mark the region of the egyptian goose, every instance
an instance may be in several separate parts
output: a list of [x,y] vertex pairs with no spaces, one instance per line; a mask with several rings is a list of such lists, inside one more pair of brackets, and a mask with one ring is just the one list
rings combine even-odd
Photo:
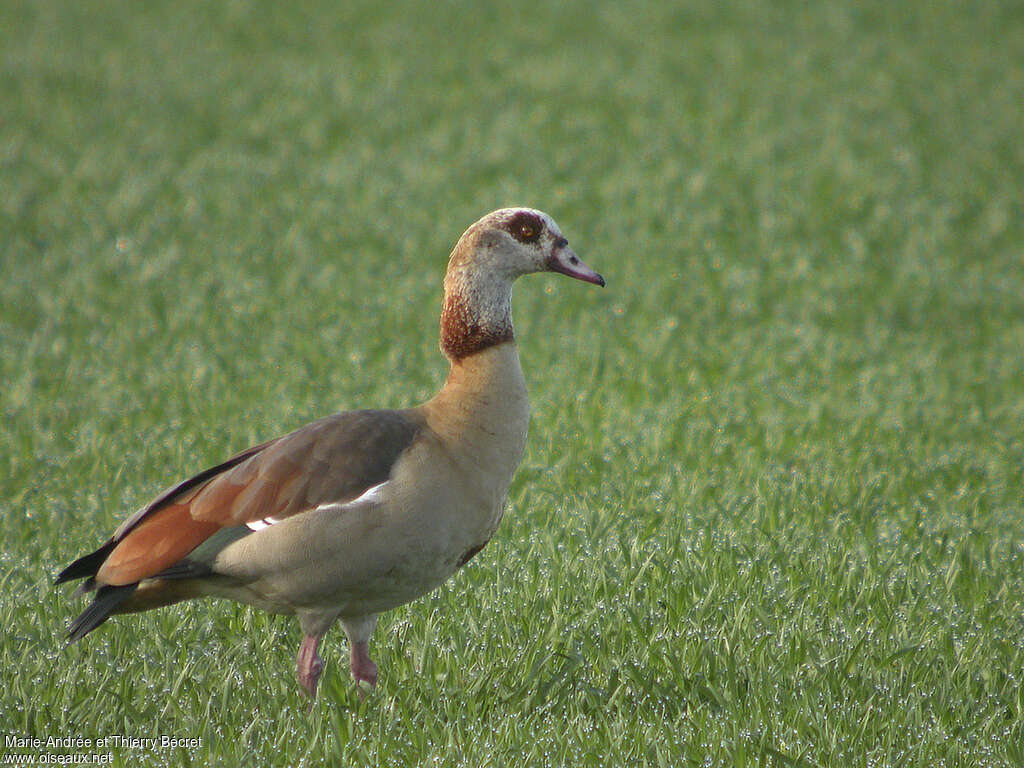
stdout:
[[273,612],[297,615],[304,636],[297,655],[298,678],[312,700],[324,665],[317,650],[326,631],[339,620],[350,643],[351,671],[358,684],[375,685],[378,669],[368,654],[368,643],[380,613],[410,601],[438,587],[485,546],[499,523],[512,477],[521,460],[529,421],[528,397],[513,333],[510,304],[513,281],[527,273],[553,271],[603,287],[603,278],[579,260],[550,216],[530,208],[505,208],[484,216],[464,233],[452,251],[445,276],[439,344],[451,367],[441,392],[421,406],[405,410],[358,410],[325,417],[286,435],[251,448],[168,489],[123,522],[101,548],[76,560],[57,576],[58,583],[85,578],[79,592],[96,592],[92,602],[68,629],[68,643],[81,639],[113,614],[143,611],[197,597],[225,597]]

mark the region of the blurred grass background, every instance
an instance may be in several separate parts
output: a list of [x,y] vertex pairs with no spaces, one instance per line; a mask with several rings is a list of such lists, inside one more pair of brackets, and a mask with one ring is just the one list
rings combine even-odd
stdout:
[[[1017,2],[436,3],[14,2],[0,4],[0,533],[3,537],[0,725],[15,736],[201,736],[199,750],[115,750],[115,765],[607,765],[1019,766],[1024,763],[1024,195],[1024,6]],[[299,632],[293,621],[225,603],[190,605],[115,620],[77,646],[62,650],[62,629],[81,606],[51,586],[52,575],[165,485],[244,447],[336,409],[417,404],[444,380],[435,329],[445,257],[461,231],[486,211],[506,204],[532,204],[554,215],[580,255],[609,279],[606,291],[537,276],[517,286],[514,314],[535,413],[526,457],[497,539],[448,586],[384,618],[373,642],[382,682],[364,705],[350,686],[341,632],[331,633],[321,701],[306,718],[292,668]]]

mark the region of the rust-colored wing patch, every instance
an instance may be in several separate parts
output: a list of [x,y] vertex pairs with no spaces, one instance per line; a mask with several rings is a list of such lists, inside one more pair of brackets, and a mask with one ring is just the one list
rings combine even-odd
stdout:
[[95,575],[97,582],[104,585],[120,586],[135,583],[149,575],[157,573],[177,562],[222,527],[217,523],[197,520],[191,517],[189,505],[170,504],[153,512],[118,543]]

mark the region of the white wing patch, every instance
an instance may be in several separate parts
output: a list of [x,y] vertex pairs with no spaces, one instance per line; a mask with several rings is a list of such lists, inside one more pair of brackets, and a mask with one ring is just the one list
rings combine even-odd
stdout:
[[385,481],[369,488],[365,492],[355,499],[340,506],[347,506],[362,503],[380,500],[384,488],[390,481]]
[[273,517],[262,518],[263,519],[246,523],[247,527],[254,531],[258,531],[282,521],[282,519]]
[[389,481],[386,481],[371,487],[358,497],[345,503],[332,503],[320,505],[316,510],[328,510],[336,512],[340,512],[358,505],[376,502],[380,500],[383,494],[383,489],[388,485]]
[[[335,503],[320,505],[317,510],[343,511],[356,505],[379,501],[382,495],[382,491],[389,481],[385,481],[368,489],[358,497],[350,501],[340,504]],[[273,516],[246,523],[247,527],[254,531],[258,531],[280,522],[288,518],[277,518]]]

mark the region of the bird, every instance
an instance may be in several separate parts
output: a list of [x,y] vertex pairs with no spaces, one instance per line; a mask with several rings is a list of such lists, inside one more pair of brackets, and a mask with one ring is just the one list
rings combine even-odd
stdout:
[[603,287],[606,280],[579,259],[551,216],[535,208],[501,208],[480,218],[461,235],[450,254],[443,284],[439,347],[450,365],[444,384],[433,398],[414,408],[345,411],[321,418],[289,433],[247,449],[168,488],[122,522],[100,548],[75,560],[58,574],[56,584],[84,579],[76,594],[92,594],[92,601],[67,629],[67,644],[78,641],[116,614],[140,612],[196,598],[219,597],[297,618],[303,635],[296,659],[298,680],[312,707],[324,665],[318,649],[328,629],[339,622],[348,640],[351,673],[361,697],[376,685],[379,670],[369,654],[369,642],[380,614],[421,597],[449,579],[491,540],[504,513],[510,484],[523,456],[531,412],[511,317],[512,286],[517,277],[549,271]]

